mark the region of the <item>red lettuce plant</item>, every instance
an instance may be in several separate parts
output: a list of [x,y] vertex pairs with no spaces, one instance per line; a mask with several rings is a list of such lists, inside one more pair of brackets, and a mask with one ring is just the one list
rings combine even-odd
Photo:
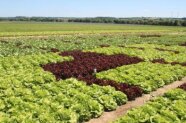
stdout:
[[66,51],[68,52],[63,52],[59,54],[62,56],[73,56],[75,60],[71,61],[64,62],[58,63],[52,63],[44,65],[43,68],[44,70],[52,72],[56,77],[58,79],[64,79],[72,77],[78,78],[77,79],[85,81],[88,85],[95,84],[102,85],[100,86],[105,86],[109,85],[115,88],[115,89],[123,92],[126,93],[129,99],[130,100],[134,99],[134,98],[142,95],[142,91],[139,87],[135,86],[130,86],[126,84],[121,84],[114,82],[116,81],[98,79],[94,76],[95,68],[97,72],[99,72],[118,67],[124,65],[134,64],[143,61],[143,60],[137,57],[131,57],[127,55],[120,54],[116,55],[107,55],[89,52],[75,51]]

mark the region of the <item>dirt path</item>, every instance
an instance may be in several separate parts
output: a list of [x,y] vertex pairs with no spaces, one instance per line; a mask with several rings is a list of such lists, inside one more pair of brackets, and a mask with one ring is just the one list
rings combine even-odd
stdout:
[[141,106],[146,102],[153,98],[157,96],[161,96],[162,95],[169,90],[176,88],[182,84],[186,82],[186,77],[184,78],[180,81],[176,81],[171,84],[165,86],[156,90],[157,91],[152,92],[149,94],[145,94],[141,97],[137,98],[133,101],[130,101],[128,102],[124,105],[118,107],[115,111],[109,112],[104,112],[101,117],[93,119],[92,119],[89,121],[85,123],[109,123],[117,119],[117,118],[122,116],[127,113],[127,109],[128,111],[129,109]]

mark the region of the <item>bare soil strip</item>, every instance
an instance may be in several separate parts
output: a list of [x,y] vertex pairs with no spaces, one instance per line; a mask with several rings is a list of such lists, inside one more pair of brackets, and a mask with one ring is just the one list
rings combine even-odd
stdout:
[[105,112],[98,118],[91,119],[90,121],[86,122],[87,123],[110,123],[115,120],[119,117],[120,117],[126,114],[129,109],[141,106],[148,101],[154,98],[154,97],[161,96],[168,91],[172,89],[176,88],[186,82],[186,78],[185,76],[182,80],[178,81],[176,81],[168,85],[163,86],[165,87],[160,88],[155,91],[154,91],[149,94],[145,94],[141,97],[136,98],[134,101],[129,101],[125,104],[121,106],[118,107],[115,111],[109,112]]

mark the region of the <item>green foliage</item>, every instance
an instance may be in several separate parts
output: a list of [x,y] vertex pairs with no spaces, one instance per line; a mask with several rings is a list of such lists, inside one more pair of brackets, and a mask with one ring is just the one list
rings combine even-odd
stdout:
[[[136,44],[132,45],[127,45],[124,47],[114,47],[98,48],[91,50],[86,50],[89,51],[94,52],[108,54],[106,55],[121,54],[126,54],[130,56],[136,56],[141,58],[147,61],[150,61],[154,59],[160,59],[162,58],[166,60],[164,61],[171,62],[178,62],[183,63],[181,62],[186,62],[186,49],[184,47],[178,46],[167,46],[163,45],[147,44]],[[173,50],[171,51],[160,51],[154,48],[158,48],[166,50]],[[174,51],[180,52],[178,53],[174,53]],[[137,49],[139,48],[145,48],[143,49]]]
[[31,22],[29,21],[42,22],[74,22],[91,23],[107,23],[124,24],[134,24],[151,25],[157,25],[174,26],[185,26],[185,22],[184,18],[150,18],[143,18],[145,17],[140,18],[136,17],[132,18],[122,18],[108,17],[104,17],[86,18],[72,18],[54,17],[29,17],[19,16],[17,17],[0,17],[0,21],[25,21]]
[[96,77],[103,79],[113,80],[117,82],[124,83],[128,83],[128,84],[140,86],[146,93],[148,93],[158,88],[175,81],[180,79],[186,75],[186,68],[179,65],[171,66],[173,65],[163,64],[155,64],[147,62],[143,62],[136,64],[123,66],[98,73],[97,72]]
[[[140,107],[129,110],[126,115],[120,118],[113,123],[131,123],[129,122],[136,123],[147,123],[145,122],[152,123],[173,123],[171,122],[180,123],[184,123],[186,120],[186,115],[185,117],[186,111],[185,106],[186,108],[186,102],[185,97],[181,97],[180,94],[182,95],[186,95],[186,93],[184,90],[178,89],[174,89],[166,93],[165,94],[163,97],[157,97],[146,104]],[[179,97],[179,98],[176,97],[180,96]]]
[[[170,49],[169,48],[177,50],[185,48],[183,47],[176,46],[176,45],[184,43],[186,39],[185,35],[164,35],[160,33],[157,34],[161,37],[153,37],[153,34],[158,35],[155,33],[150,33],[130,34],[126,35],[122,33],[117,33],[89,34],[83,34],[79,33],[81,34],[68,35],[64,36],[50,36],[46,38],[44,37],[35,37],[29,38],[27,37],[0,39],[0,57],[6,56],[10,56],[14,55],[14,56],[30,54],[43,53],[49,52],[51,48],[56,48],[60,50],[60,51],[75,50],[88,50],[100,47],[100,45],[105,44],[113,46],[124,45],[134,46],[139,47],[145,47],[145,51],[141,51],[137,49],[126,48],[126,50],[128,49],[129,51],[125,51],[124,48],[117,48],[115,49],[119,49],[115,51],[120,52],[127,53],[133,55],[142,55],[142,56],[146,53],[148,53],[148,57],[152,58],[152,53],[156,53],[156,57],[161,57],[161,53],[165,57],[167,53],[169,56],[172,55],[172,59],[176,56],[180,55],[179,59],[183,59],[184,55],[185,52],[181,52],[181,54],[171,54],[168,52],[163,53],[153,49],[153,47],[157,47],[157,48],[161,47],[163,48]],[[161,45],[149,45],[146,43],[155,44],[161,44]],[[144,35],[148,37],[143,38],[139,35]],[[170,46],[166,46],[162,45],[163,44],[168,45],[172,45]],[[111,49],[110,54],[113,49],[111,48]]]
[[117,91],[113,88],[109,86],[103,87],[96,85],[87,86],[84,82],[78,81],[75,79],[71,79],[56,81],[55,76],[49,72],[44,71],[40,66],[40,65],[52,62],[60,62],[72,60],[72,57],[62,57],[54,53],[48,53],[44,54],[40,54],[21,56],[17,56],[3,57],[0,61],[0,98],[0,122],[41,122],[43,123],[48,122],[61,122],[70,123],[83,122],[88,120],[92,118],[100,116],[105,110],[113,110],[117,108],[117,106],[126,103],[127,99],[126,95]]

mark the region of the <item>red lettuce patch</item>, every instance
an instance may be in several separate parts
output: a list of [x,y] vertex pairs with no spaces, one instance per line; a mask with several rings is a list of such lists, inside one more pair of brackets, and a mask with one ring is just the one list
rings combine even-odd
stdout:
[[177,65],[178,64],[182,66],[186,66],[186,62],[181,63],[177,62],[168,62],[164,60],[166,59],[161,58],[159,59],[155,59],[150,62],[155,63],[166,64]]
[[130,100],[134,99],[134,98],[142,95],[142,91],[139,87],[135,86],[130,86],[126,84],[117,83],[117,82],[109,80],[104,80],[98,79],[95,77],[93,75],[95,71],[99,72],[110,69],[125,65],[134,64],[138,63],[143,61],[143,60],[137,57],[131,57],[127,55],[120,54],[114,55],[107,55],[89,52],[75,51],[66,51],[68,52],[63,52],[59,54],[62,56],[73,56],[75,60],[71,61],[64,62],[58,63],[52,63],[44,65],[43,68],[45,71],[49,71],[53,73],[56,77],[58,79],[64,79],[72,77],[74,77],[80,80],[84,81],[89,85],[94,83],[103,86],[111,85],[109,86],[115,87],[115,89],[123,92],[126,93],[129,99]]

